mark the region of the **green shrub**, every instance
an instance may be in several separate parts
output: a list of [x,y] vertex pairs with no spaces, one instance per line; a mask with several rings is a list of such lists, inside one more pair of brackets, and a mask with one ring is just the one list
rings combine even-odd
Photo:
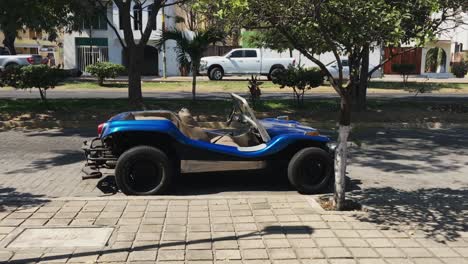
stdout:
[[20,74],[21,74],[21,67],[19,66],[13,66],[5,68],[5,70],[0,72],[0,87],[7,86],[15,87],[17,82],[18,82]]
[[115,78],[125,70],[125,67],[119,64],[112,63],[108,62],[99,62],[92,65],[88,65],[86,68],[86,72],[90,73],[93,77],[94,76],[98,78],[98,83],[101,87],[102,86],[106,78]]
[[468,71],[468,63],[467,63],[463,61],[462,62],[456,63],[453,64],[452,69],[452,73],[458,78],[464,78]]
[[416,69],[416,65],[414,64],[392,64],[392,66],[391,67],[393,72],[397,72],[398,73],[402,76],[403,80],[403,84],[406,88],[409,75],[415,73]]
[[10,86],[19,89],[27,89],[38,88],[42,101],[45,102],[47,101],[46,94],[47,90],[56,86],[59,82],[65,78],[65,76],[61,70],[55,68],[51,68],[46,65],[27,65],[29,66],[17,67],[13,67],[3,72],[1,76],[1,84],[6,86]]
[[322,73],[319,68],[305,68],[301,66],[294,66],[290,65],[288,68],[278,72],[273,77],[273,83],[280,85],[280,89],[281,88],[289,87],[293,89],[295,96],[296,102],[298,106],[303,106],[304,93],[308,90],[318,87],[322,85],[324,81],[324,77]]

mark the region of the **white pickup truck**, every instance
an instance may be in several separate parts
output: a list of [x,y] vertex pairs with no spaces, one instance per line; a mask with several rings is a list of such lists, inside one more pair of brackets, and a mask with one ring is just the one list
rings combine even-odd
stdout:
[[28,55],[23,54],[17,55],[9,55],[8,51],[2,48],[0,48],[0,71],[2,71],[8,68],[9,67],[17,66],[21,66],[33,64],[40,64],[42,61],[42,57],[39,55],[32,55],[28,54]]
[[221,80],[226,75],[249,75],[253,74],[258,75],[266,75],[270,81],[274,72],[295,64],[295,58],[265,58],[262,53],[261,49],[234,49],[223,56],[218,56],[202,57],[199,72],[202,75],[207,75],[210,80]]

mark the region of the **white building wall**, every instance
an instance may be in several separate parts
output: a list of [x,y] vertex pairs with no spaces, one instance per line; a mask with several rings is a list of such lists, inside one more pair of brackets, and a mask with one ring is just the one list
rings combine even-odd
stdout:
[[[109,58],[109,62],[122,64],[122,48],[119,40],[112,28],[108,25],[108,30],[93,30],[90,35],[89,30],[84,30],[81,32],[73,32],[64,36],[64,66],[68,69],[72,69],[77,67],[76,54],[75,37],[108,38]],[[174,42],[168,41],[166,44],[166,63],[167,75],[170,76],[179,75],[178,65],[176,59],[175,47]],[[148,45],[155,46],[155,42],[159,39],[162,29],[162,10],[159,11],[157,18],[157,29],[152,31]],[[110,17],[114,25],[118,30],[123,39],[123,30],[119,30],[119,11],[115,3],[108,12],[108,17]],[[171,28],[175,26],[174,15],[174,7],[170,6],[165,8],[166,16],[166,28]],[[163,73],[163,57],[162,50],[159,50],[158,62],[159,74],[161,77]],[[138,41],[141,37],[141,34],[139,30],[133,30],[134,39]],[[148,18],[148,12],[143,11],[143,27],[145,26]],[[133,12],[133,7],[131,7],[131,12]]]

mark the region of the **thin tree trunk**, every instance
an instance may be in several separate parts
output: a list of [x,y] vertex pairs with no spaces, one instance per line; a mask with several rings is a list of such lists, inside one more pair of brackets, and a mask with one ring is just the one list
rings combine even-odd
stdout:
[[349,95],[345,94],[341,99],[341,105],[339,125],[339,131],[338,144],[335,155],[335,183],[334,202],[336,210],[343,210],[345,205],[346,172],[347,160],[347,142],[350,131],[351,113],[351,100]]
[[354,102],[353,106],[356,111],[364,111],[366,108],[367,100],[367,91],[369,79],[369,60],[370,50],[369,46],[364,47],[362,62],[360,74],[359,79],[359,84],[356,84],[356,86],[353,92],[353,102]]
[[130,104],[134,105],[138,105],[142,104],[143,100],[141,86],[141,66],[143,58],[143,48],[137,46],[129,49],[128,77],[129,81],[129,98]]
[[14,45],[16,38],[16,32],[11,32],[5,31],[4,33],[5,37],[3,41],[4,46],[8,49],[11,55],[15,55],[17,54],[15,48],[15,43]]
[[196,99],[196,82],[197,72],[197,68],[198,67],[194,66],[192,68],[192,100],[195,101]]

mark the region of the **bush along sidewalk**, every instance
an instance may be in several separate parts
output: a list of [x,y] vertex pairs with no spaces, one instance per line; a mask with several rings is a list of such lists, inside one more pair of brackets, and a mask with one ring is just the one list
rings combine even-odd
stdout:
[[119,64],[116,64],[108,62],[99,62],[94,64],[86,66],[86,72],[90,73],[93,77],[94,76],[98,78],[98,85],[103,86],[106,78],[115,78],[120,74],[121,74],[125,71],[125,67]]
[[30,89],[37,88],[40,94],[41,100],[45,103],[47,103],[47,90],[53,88],[61,81],[65,79],[66,75],[64,71],[56,68],[52,68],[46,65],[29,65],[22,67],[13,67],[2,73],[0,77],[0,86],[9,86],[13,87],[17,89]]

